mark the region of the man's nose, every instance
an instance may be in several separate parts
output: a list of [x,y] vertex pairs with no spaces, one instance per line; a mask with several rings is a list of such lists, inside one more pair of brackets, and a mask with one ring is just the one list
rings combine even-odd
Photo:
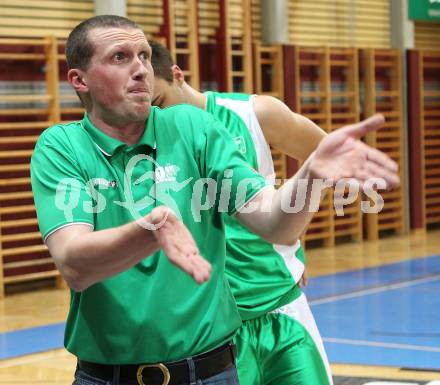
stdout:
[[134,59],[133,68],[133,78],[138,79],[142,79],[146,77],[148,73],[148,70],[145,62],[143,61],[138,57]]

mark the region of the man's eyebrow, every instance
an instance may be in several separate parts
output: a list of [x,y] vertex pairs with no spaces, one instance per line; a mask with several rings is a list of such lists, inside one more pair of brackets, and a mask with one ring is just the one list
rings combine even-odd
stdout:
[[[123,41],[116,43],[111,47],[111,51],[119,49],[131,48],[131,44],[130,43],[125,41]],[[150,46],[145,44],[142,42],[140,46],[141,49],[146,50],[151,52],[152,51]]]
[[[111,47],[110,47],[106,53],[106,55],[110,56],[120,51],[123,51],[131,49],[131,45],[129,43],[125,42],[119,42],[121,43],[117,43]],[[149,51],[151,55],[151,49],[148,50],[146,46],[141,47],[142,52],[143,51]]]
[[112,54],[120,50],[123,50],[127,48],[127,43],[123,42],[122,43],[118,43],[111,47],[110,48],[108,51],[108,54]]

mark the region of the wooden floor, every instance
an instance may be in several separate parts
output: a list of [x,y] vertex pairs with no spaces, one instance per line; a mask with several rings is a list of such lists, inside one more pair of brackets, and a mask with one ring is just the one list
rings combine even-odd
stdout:
[[[308,271],[310,276],[316,276],[386,264],[433,255],[440,254],[440,230],[428,232],[414,233],[407,236],[389,238],[375,242],[365,242],[361,244],[344,244],[334,248],[312,249],[306,251]],[[0,300],[0,332],[4,332],[65,321],[69,303],[69,294],[67,290],[46,288],[31,292],[15,294],[9,294],[4,300]],[[64,350],[57,350],[44,353],[31,355],[0,362],[0,385],[19,385],[40,384],[49,385],[64,385],[71,384],[75,363],[75,358]],[[358,377],[377,377],[395,379],[422,380],[426,381],[435,379],[439,380],[440,374],[427,372],[403,371],[396,368],[358,366],[349,365],[331,365],[335,375],[340,375]]]

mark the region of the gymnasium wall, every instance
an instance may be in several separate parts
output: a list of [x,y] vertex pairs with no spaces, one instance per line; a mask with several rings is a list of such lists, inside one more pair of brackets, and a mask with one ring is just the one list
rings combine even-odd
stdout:
[[289,42],[293,44],[306,45],[326,45],[338,47],[361,47],[390,48],[390,11],[389,0],[317,0],[313,1],[305,0],[288,0],[289,22]]
[[432,22],[422,22],[416,21],[414,24],[414,47],[420,49],[425,49],[440,50],[440,23]]
[[2,0],[0,6],[0,36],[17,37],[41,37],[51,35],[61,39],[67,38],[69,31],[82,20],[93,16],[94,12],[94,4],[93,0],[78,0],[74,1],[62,0]]
[[[411,53],[412,65],[408,80],[411,85],[411,103],[404,109],[402,103],[405,81],[402,77],[402,52],[391,49],[389,0],[288,0],[289,45],[264,46],[261,42],[262,19],[260,0],[127,0],[127,15],[140,25],[148,36],[167,43],[190,83],[196,87],[267,94],[285,100],[291,108],[308,116],[329,132],[343,124],[352,122],[368,114],[380,111],[389,115],[387,126],[378,137],[367,138],[370,144],[389,152],[401,164],[402,178],[420,176],[419,191],[414,189],[411,207],[405,207],[403,195],[410,193],[400,190],[386,197],[386,208],[381,216],[367,218],[359,214],[357,201],[347,217],[337,217],[329,201],[325,202],[304,238],[307,247],[318,245],[332,245],[340,241],[361,241],[405,232],[407,228],[404,223],[405,212],[411,209],[419,220],[414,227],[429,228],[440,223],[440,212],[435,211],[440,199],[439,131],[440,87],[440,23],[414,22],[416,51]],[[29,160],[35,140],[45,127],[56,122],[78,119],[83,111],[75,94],[65,80],[67,70],[64,58],[64,42],[70,30],[82,20],[95,14],[93,0],[66,1],[56,0],[2,0],[0,6],[0,262],[0,297],[4,284],[58,276],[39,236],[30,192]],[[411,140],[420,145],[411,147],[412,159],[418,158],[418,169],[404,170],[404,129],[409,129]],[[284,178],[295,169],[293,164],[281,153],[273,151],[278,178]],[[405,127],[403,116],[410,113],[410,127]]]

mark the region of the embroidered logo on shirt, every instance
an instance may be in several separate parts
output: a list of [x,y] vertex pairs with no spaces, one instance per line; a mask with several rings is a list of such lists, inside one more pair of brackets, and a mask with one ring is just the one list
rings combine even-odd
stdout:
[[163,166],[165,167],[160,166],[156,168],[155,173],[155,177],[157,182],[175,182],[177,174],[180,169],[177,165],[167,164],[169,165]]
[[234,138],[234,141],[239,151],[243,154],[247,153],[246,152],[246,144],[243,136],[239,136]]
[[104,186],[112,188],[116,188],[117,187],[117,183],[116,180],[111,180],[111,181],[104,178],[95,178],[93,179],[92,180],[92,185],[95,186]]

